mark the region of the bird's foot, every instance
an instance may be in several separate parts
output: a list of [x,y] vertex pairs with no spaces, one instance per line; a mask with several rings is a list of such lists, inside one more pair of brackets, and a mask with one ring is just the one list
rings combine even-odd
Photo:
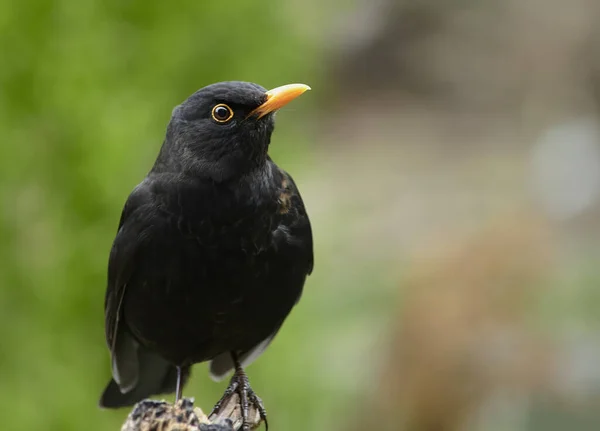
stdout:
[[229,385],[221,399],[217,402],[209,416],[218,415],[223,407],[227,405],[232,395],[236,394],[239,396],[240,412],[242,420],[242,431],[251,431],[251,424],[249,420],[250,405],[255,408],[261,419],[265,424],[265,430],[269,431],[266,413],[263,403],[260,397],[254,392],[250,386],[248,377],[242,369],[236,371],[230,381]]

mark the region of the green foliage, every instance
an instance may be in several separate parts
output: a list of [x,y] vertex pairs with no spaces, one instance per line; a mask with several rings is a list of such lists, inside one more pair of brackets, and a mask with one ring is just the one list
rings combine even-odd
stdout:
[[[174,2],[71,0],[28,0],[0,3],[0,50],[3,56],[0,71],[0,190],[2,202],[0,213],[0,369],[1,379],[0,404],[6,413],[3,429],[20,430],[117,430],[126,412],[101,411],[97,407],[98,396],[110,375],[108,353],[104,343],[103,306],[107,257],[123,202],[134,185],[142,179],[158,151],[172,108],[195,90],[212,82],[235,79],[257,82],[266,87],[295,82],[312,83],[316,58],[314,48],[294,23],[298,16],[278,2],[208,2],[189,0]],[[271,411],[281,411],[280,425],[293,423],[303,413],[294,407],[306,405],[307,393],[300,391],[285,397],[286,382],[279,382],[280,388],[267,389],[267,369],[257,372],[256,387]],[[186,395],[196,396],[199,404],[207,409],[218,398],[224,385],[210,382],[204,366],[199,366]],[[301,127],[290,127],[298,133],[288,137],[283,126],[277,133],[278,157],[302,155],[306,148]],[[294,354],[296,350],[290,342],[278,354]],[[283,379],[285,366],[271,371]],[[284,363],[284,359],[272,357],[271,364]],[[301,380],[300,368],[290,378]],[[301,368],[301,360],[289,361]]]

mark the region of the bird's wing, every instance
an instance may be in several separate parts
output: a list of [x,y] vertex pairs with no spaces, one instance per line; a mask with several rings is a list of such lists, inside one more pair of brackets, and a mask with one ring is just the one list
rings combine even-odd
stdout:
[[136,385],[138,378],[138,343],[120,323],[122,312],[122,304],[127,284],[133,272],[138,249],[143,240],[146,224],[140,223],[138,219],[144,216],[144,207],[149,204],[149,194],[142,183],[130,195],[124,207],[121,217],[117,234],[110,252],[108,270],[108,283],[105,298],[105,334],[107,343],[111,353],[113,377],[125,393]]
[[[306,276],[312,273],[314,266],[313,240],[310,222],[302,199],[298,189],[291,176],[280,168],[281,192],[279,196],[278,225],[275,231],[275,241],[281,243],[277,246],[283,253],[287,247],[298,247],[303,252],[296,254],[298,257],[292,266],[288,267],[290,273],[301,279],[302,285]],[[210,375],[212,379],[218,381],[223,379],[234,367],[230,352],[225,352],[212,359],[210,365]],[[240,362],[244,367],[250,364],[262,354],[276,336],[283,323],[283,320],[270,335],[248,351],[240,353]],[[295,301],[297,303],[301,296],[301,289]]]
[[306,209],[300,193],[292,177],[286,172],[280,169],[281,177],[282,191],[279,197],[279,212],[280,218],[279,225],[277,229],[286,233],[286,242],[290,245],[301,248],[304,251],[303,258],[298,260],[297,264],[301,266],[305,275],[310,275],[314,267],[314,259],[312,229]]

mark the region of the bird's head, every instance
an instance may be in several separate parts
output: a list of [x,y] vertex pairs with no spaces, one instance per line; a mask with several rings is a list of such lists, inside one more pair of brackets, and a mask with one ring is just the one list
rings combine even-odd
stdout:
[[231,81],[213,84],[200,89],[173,110],[172,117],[168,127],[166,139],[154,169],[162,170],[175,169],[221,181],[246,173],[265,162],[271,135],[274,129],[274,112],[311,88],[303,84],[292,84],[279,87],[268,91],[259,85],[240,81]]

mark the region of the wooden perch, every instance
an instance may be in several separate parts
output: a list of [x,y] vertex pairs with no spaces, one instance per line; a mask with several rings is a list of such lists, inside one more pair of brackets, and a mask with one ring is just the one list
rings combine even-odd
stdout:
[[[136,404],[123,425],[120,431],[236,431],[242,428],[242,421],[238,395],[234,393],[225,401],[218,415],[211,414],[208,418],[198,406],[194,408],[193,399],[184,398],[174,405],[164,401],[144,400]],[[249,406],[249,416],[250,428],[253,430],[259,427],[261,420],[260,415],[253,406]]]

